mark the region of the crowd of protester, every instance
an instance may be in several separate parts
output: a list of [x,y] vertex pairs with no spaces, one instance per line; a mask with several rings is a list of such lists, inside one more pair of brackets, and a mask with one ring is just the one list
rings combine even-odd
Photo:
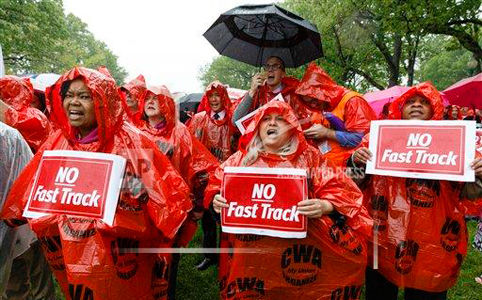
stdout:
[[[447,291],[455,285],[468,248],[466,217],[482,218],[482,161],[478,153],[471,165],[475,172],[476,183],[463,183],[365,174],[365,165],[372,155],[368,147],[370,122],[377,119],[404,120],[476,120],[480,125],[482,114],[479,109],[444,106],[440,94],[430,82],[418,83],[385,108],[378,118],[363,96],[338,84],[319,66],[311,62],[301,80],[286,75],[284,61],[274,56],[267,59],[263,71],[253,76],[249,92],[232,102],[223,83],[216,81],[207,86],[196,113],[184,124],[180,121],[178,108],[167,86],[151,86],[141,75],[119,88],[106,68],[92,69],[76,67],[68,71],[42,93],[34,90],[29,79],[10,76],[0,78],[0,174],[1,225],[0,294],[4,299],[55,299],[52,273],[67,299],[174,299],[180,255],[178,251],[151,253],[129,252],[124,249],[177,249],[188,246],[200,221],[203,234],[204,259],[195,266],[200,272],[213,266],[218,268],[220,299],[286,299],[296,297],[307,299],[359,299],[364,285],[366,299],[397,299],[398,289],[404,289],[406,300],[447,299]],[[23,214],[43,153],[49,150],[71,150],[115,154],[128,160],[112,227],[96,219],[53,214],[38,218],[25,218]],[[231,166],[305,169],[308,175],[308,199],[298,202],[297,211],[308,218],[307,238],[287,239],[249,234],[218,233],[221,208],[230,207],[221,194],[224,169]],[[235,122],[256,110],[253,120],[242,133]],[[482,221],[472,245],[482,252]],[[373,266],[375,246],[378,250],[378,267]],[[235,251],[243,248],[255,249],[249,253]],[[284,101],[271,101],[280,94]],[[231,251],[211,251],[217,248]]]

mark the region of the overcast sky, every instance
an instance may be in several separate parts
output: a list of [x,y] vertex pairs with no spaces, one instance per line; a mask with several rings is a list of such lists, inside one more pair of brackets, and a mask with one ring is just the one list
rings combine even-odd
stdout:
[[218,17],[222,13],[239,5],[279,2],[267,0],[153,0],[117,1],[111,0],[64,0],[64,8],[66,13],[72,13],[81,19],[98,40],[105,42],[118,58],[118,63],[128,71],[127,81],[142,73],[151,84],[165,84],[173,92],[201,92],[202,86],[198,79],[199,69],[218,55],[216,51],[202,35]]

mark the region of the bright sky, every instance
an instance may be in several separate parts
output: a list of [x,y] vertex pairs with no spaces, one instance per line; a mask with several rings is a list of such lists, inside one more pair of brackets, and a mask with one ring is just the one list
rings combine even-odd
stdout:
[[72,13],[81,19],[98,40],[105,42],[118,58],[118,63],[126,69],[128,73],[127,81],[142,73],[150,84],[164,84],[173,92],[201,92],[202,87],[198,77],[200,68],[211,61],[219,54],[202,35],[221,14],[230,9],[243,4],[254,4],[278,2],[271,0],[154,0],[117,1],[112,0],[63,0],[65,13]]

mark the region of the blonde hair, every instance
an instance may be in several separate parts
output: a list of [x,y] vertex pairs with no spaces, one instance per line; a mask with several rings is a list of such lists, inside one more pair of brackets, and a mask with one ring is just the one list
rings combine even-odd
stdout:
[[[255,134],[253,139],[249,143],[247,148],[247,152],[242,162],[243,166],[248,166],[254,163],[257,159],[260,153],[265,152],[264,146],[258,131]],[[284,157],[295,153],[298,147],[298,139],[296,134],[292,134],[292,136],[290,140],[275,153],[283,157]]]

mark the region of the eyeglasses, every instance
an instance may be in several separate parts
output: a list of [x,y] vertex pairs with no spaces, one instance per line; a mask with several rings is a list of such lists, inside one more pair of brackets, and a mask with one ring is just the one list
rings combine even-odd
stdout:
[[279,64],[275,64],[269,65],[270,64],[263,65],[263,69],[266,71],[275,71],[281,68],[281,64],[277,63]]

